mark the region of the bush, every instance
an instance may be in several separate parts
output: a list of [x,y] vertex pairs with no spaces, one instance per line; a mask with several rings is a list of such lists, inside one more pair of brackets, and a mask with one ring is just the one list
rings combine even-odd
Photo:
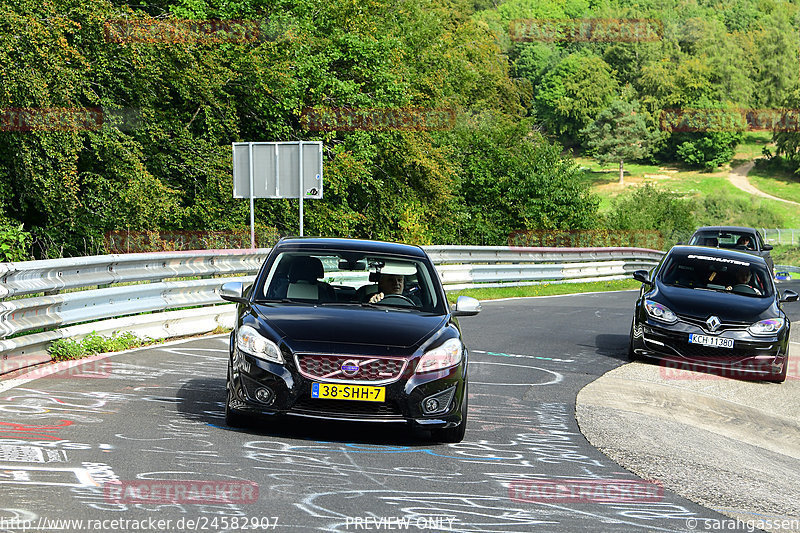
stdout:
[[105,338],[95,333],[91,333],[80,342],[86,355],[94,355],[103,352],[107,342]]
[[751,227],[783,227],[784,223],[782,218],[770,209],[760,200],[752,197],[736,198],[729,191],[722,190],[702,198],[696,206],[695,213],[698,225],[737,225]]
[[63,361],[83,358],[87,355],[83,347],[80,342],[69,339],[59,339],[50,345],[48,351],[54,361]]
[[623,230],[658,230],[663,234],[667,243],[685,239],[695,230],[695,220],[693,214],[693,203],[672,192],[649,185],[645,185],[630,193],[621,195],[614,200],[611,210],[606,216],[608,228]]
[[787,245],[774,245],[774,249],[770,252],[775,264],[800,266],[800,247]]
[[743,132],[706,132],[702,133],[687,133],[673,134],[667,149],[668,155],[690,166],[710,171],[730,162],[735,154],[736,148],[743,138]]
[[123,332],[107,337],[101,336],[93,332],[80,341],[69,339],[60,339],[51,344],[48,351],[54,361],[73,360],[101,353],[122,351],[128,349],[154,343],[154,339],[142,339],[130,332]]
[[23,225],[12,225],[6,224],[0,226],[0,262],[4,262],[23,261],[31,259],[30,251],[32,240],[31,234],[23,230]]

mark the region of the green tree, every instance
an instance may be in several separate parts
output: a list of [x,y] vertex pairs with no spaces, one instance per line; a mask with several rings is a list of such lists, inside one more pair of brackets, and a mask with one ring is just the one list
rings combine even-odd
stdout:
[[560,146],[531,131],[531,121],[515,122],[495,117],[485,116],[469,127],[460,127],[455,130],[458,162],[461,171],[452,204],[452,239],[456,242],[499,245],[506,243],[511,231],[529,229],[587,229],[595,226],[599,201],[579,178],[579,167],[570,159],[562,156]]
[[757,54],[755,65],[755,78],[757,86],[756,95],[756,105],[763,107],[774,107],[779,106],[786,93],[797,85],[798,73],[798,55],[797,51],[798,33],[791,21],[790,13],[777,7],[772,13],[761,20],[761,28],[755,35]]
[[580,131],[589,125],[599,113],[609,105],[618,92],[619,87],[612,70],[602,58],[593,54],[580,52],[569,55],[554,68],[545,74],[537,89],[535,98],[536,116],[546,126],[547,131],[559,137],[565,144],[574,145],[584,141]]
[[782,106],[786,111],[784,127],[776,128],[773,132],[772,140],[775,144],[775,152],[774,156],[785,162],[788,166],[796,175],[800,175],[800,134],[798,130],[800,122],[796,112],[792,112],[791,110],[800,108],[800,88],[796,88],[786,95],[782,101]]
[[645,158],[651,154],[655,145],[661,138],[661,134],[648,127],[645,116],[641,111],[638,103],[617,99],[609,107],[601,112],[596,120],[580,133],[586,140],[586,146],[592,155],[603,165],[613,161],[619,163],[619,184],[624,183],[624,160],[637,160]]

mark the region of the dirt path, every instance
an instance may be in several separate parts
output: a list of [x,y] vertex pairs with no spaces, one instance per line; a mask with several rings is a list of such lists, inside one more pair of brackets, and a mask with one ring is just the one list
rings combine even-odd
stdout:
[[750,161],[750,162],[732,169],[729,175],[729,181],[737,188],[752,195],[779,201],[794,205],[800,206],[800,203],[776,197],[763,192],[752,185],[747,178],[747,175],[754,165],[756,161]]

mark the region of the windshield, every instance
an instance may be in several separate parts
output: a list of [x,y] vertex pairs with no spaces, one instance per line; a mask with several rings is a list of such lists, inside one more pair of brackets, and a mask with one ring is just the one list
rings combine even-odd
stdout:
[[416,260],[348,251],[334,252],[327,250],[323,252],[301,252],[295,251],[281,253],[272,264],[269,272],[257,293],[259,300],[280,301],[318,305],[356,305],[399,308],[429,312],[441,311],[439,293],[436,289],[438,282],[423,262]]
[[747,231],[705,231],[694,234],[689,243],[691,245],[696,245],[733,249],[746,250],[756,250],[756,238],[753,232]]
[[761,265],[747,261],[729,259],[703,254],[690,254],[686,255],[672,255],[660,272],[660,280],[665,285],[703,290],[710,290],[734,293],[752,297],[771,297],[773,293],[770,278],[765,267]]

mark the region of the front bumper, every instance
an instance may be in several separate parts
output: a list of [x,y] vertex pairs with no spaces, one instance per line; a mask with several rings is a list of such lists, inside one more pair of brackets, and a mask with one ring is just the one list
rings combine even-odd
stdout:
[[[460,365],[446,370],[416,375],[408,369],[395,381],[387,384],[375,385],[363,381],[350,383],[355,385],[381,386],[385,388],[385,402],[375,402],[311,398],[311,389],[314,382],[327,383],[324,379],[313,380],[302,376],[291,362],[284,365],[267,362],[253,357],[234,348],[229,379],[233,398],[232,406],[238,411],[251,414],[269,416],[284,415],[329,420],[364,422],[404,423],[431,429],[457,426],[463,420],[461,409],[466,380],[466,356]],[[426,399],[438,395],[449,401],[441,409],[431,414],[424,413],[422,404]],[[269,401],[264,401],[264,388],[270,390]],[[334,384],[342,386],[343,381],[339,380]]]
[[[751,335],[743,328],[725,330],[715,334],[711,334],[698,327],[680,321],[674,325],[661,325],[650,320],[634,325],[632,347],[636,356],[661,360],[664,367],[688,370],[698,370],[732,378],[753,379],[763,378],[781,374],[788,363],[788,335],[785,328],[777,336],[760,338]],[[725,338],[733,340],[733,348],[710,347],[688,342],[690,334],[695,334]]]

